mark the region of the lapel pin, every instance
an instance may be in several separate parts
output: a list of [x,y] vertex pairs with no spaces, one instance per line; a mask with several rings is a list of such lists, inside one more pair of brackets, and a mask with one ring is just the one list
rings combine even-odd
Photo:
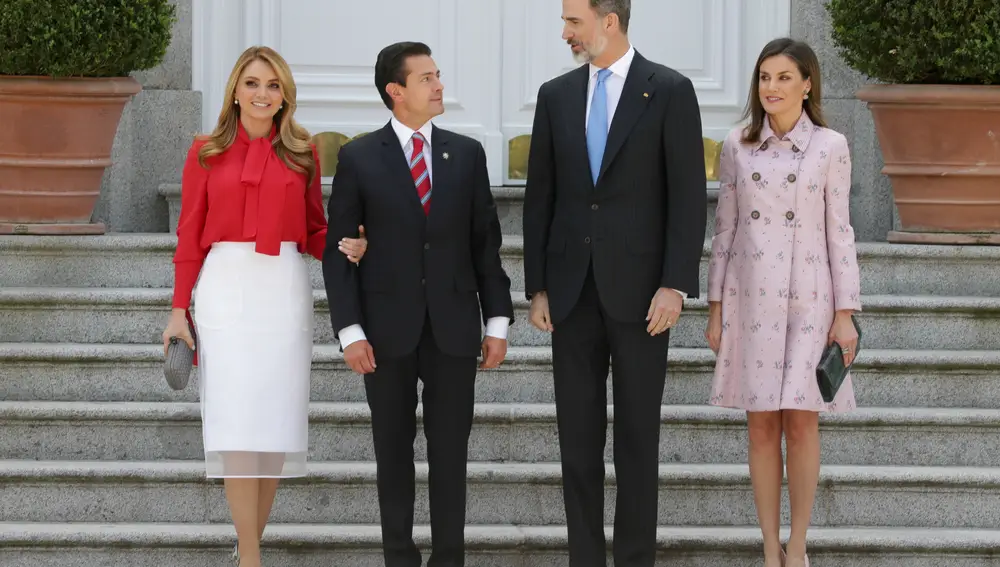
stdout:
[[443,159],[447,160],[448,158],[449,160],[449,154],[446,152],[445,151],[442,155]]
[[643,95],[644,97],[648,98],[649,96],[649,94],[644,92]]

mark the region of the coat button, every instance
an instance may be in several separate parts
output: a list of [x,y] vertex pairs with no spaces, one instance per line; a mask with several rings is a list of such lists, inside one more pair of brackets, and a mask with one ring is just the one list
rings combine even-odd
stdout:
[[752,210],[751,217],[754,219],[758,219],[760,215],[759,211],[755,210],[753,212]]
[[761,179],[761,175],[757,172],[754,172],[752,176],[752,178],[754,181],[758,181]]
[[789,174],[787,178],[788,181],[791,182],[795,182],[796,180],[796,175],[794,174]]
[[792,151],[795,153],[797,153],[801,150],[796,146],[798,145],[794,145],[792,147]]
[[429,243],[425,243],[424,245],[424,249],[427,250],[431,249],[430,248],[430,244]]
[[597,210],[599,209],[598,203],[597,205],[596,203],[591,205],[591,209],[596,211]]
[[792,211],[787,211],[785,217],[789,220],[793,220],[795,215],[794,214]]
[[585,237],[584,240],[585,244],[589,244],[591,242],[591,238],[589,237]]
[[765,142],[761,145],[760,150],[762,151],[766,151],[768,148],[768,144],[769,143]]

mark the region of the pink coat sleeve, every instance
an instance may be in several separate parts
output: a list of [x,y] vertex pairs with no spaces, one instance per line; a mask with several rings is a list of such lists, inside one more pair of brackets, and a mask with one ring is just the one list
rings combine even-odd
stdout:
[[736,190],[736,155],[738,151],[739,137],[731,134],[725,139],[720,157],[720,185],[715,222],[715,231],[712,239],[711,254],[708,273],[708,302],[722,301],[726,270],[730,257],[739,217]]
[[861,311],[860,292],[860,274],[855,243],[855,235],[850,220],[851,159],[847,139],[839,134],[834,140],[831,149],[831,160],[825,189],[826,231],[828,251],[834,292],[836,310],[850,310]]

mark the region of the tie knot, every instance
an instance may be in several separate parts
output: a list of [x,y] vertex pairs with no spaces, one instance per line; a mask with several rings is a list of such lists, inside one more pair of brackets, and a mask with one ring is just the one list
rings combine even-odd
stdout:
[[603,82],[610,76],[611,72],[609,69],[600,69],[597,74],[597,78],[598,82]]
[[419,132],[415,132],[412,137],[415,144],[416,143],[418,142],[422,144],[426,142],[426,141],[423,135]]

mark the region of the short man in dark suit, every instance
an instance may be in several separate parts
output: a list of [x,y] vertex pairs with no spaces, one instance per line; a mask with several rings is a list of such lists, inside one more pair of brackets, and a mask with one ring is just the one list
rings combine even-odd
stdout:
[[[509,279],[500,263],[501,229],[489,182],[485,151],[477,140],[433,126],[430,119],[443,113],[442,83],[430,50],[425,44],[405,42],[388,46],[379,53],[375,68],[375,84],[393,116],[385,126],[342,147],[329,203],[329,231],[323,270],[333,324],[350,368],[364,376],[366,395],[371,414],[385,562],[387,567],[419,567],[422,558],[412,539],[415,488],[413,445],[416,433],[417,379],[423,381],[423,424],[426,437],[430,475],[429,492],[433,549],[428,566],[463,566],[468,442],[473,419],[477,355],[483,354],[482,368],[497,368],[507,353],[506,333],[513,316]],[[357,234],[359,225],[364,225],[369,248],[358,266],[338,251],[338,240]],[[486,323],[486,337],[482,339],[482,323]]]
[[614,456],[617,490],[613,551],[616,567],[652,567],[656,549],[660,411],[666,373],[669,330],[677,321],[685,297],[699,296],[699,266],[704,242],[707,200],[700,109],[691,81],[674,70],[649,61],[635,51],[626,35],[630,16],[630,0],[563,0],[564,37],[581,67],[542,84],[538,92],[529,157],[523,230],[526,292],[531,302],[531,323],[552,333],[554,377],[571,566],[605,566],[604,507],[604,454],[607,424],[607,380],[610,358],[614,405]]

